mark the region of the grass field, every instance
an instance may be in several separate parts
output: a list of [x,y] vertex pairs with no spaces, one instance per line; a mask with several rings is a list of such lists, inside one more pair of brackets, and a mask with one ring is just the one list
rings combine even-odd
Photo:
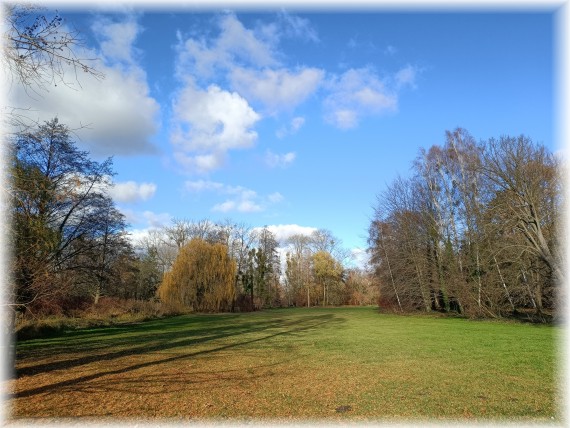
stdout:
[[391,422],[423,419],[436,420],[519,420],[559,423],[557,362],[560,358],[557,345],[560,327],[422,316],[399,316],[379,313],[375,307],[360,308],[284,309],[242,314],[190,315],[150,321],[132,325],[74,331],[55,337],[21,342],[17,346],[16,378],[8,385],[8,411],[12,418],[96,417],[125,418],[170,418],[174,421],[205,418],[209,419],[303,421],[326,420],[334,423],[342,420]]

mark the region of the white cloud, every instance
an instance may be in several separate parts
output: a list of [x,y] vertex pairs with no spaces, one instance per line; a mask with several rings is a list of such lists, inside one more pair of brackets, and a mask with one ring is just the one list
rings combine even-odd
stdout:
[[218,33],[212,38],[194,36],[184,40],[183,34],[178,33],[179,45],[178,44],[179,60],[176,66],[179,76],[185,76],[191,71],[199,79],[208,79],[213,77],[216,73],[230,70],[237,66],[258,68],[267,67],[279,67],[280,63],[277,45],[283,37],[295,38],[313,42],[319,42],[316,30],[312,27],[309,20],[282,11],[278,15],[276,21],[264,24],[258,23],[254,29],[248,29],[242,24],[233,13],[225,13],[215,19]]
[[296,117],[292,119],[291,126],[291,130],[294,134],[295,133],[304,125],[305,121],[306,120],[302,117]]
[[133,45],[137,37],[141,33],[141,28],[134,19],[128,18],[122,22],[113,22],[108,19],[101,18],[93,22],[92,29],[97,36],[99,36],[101,50],[104,56],[107,60],[122,61],[128,63],[134,63],[133,54]]
[[186,181],[184,185],[185,189],[191,192],[201,192],[206,191],[221,190],[225,188],[225,184],[216,182],[201,180],[197,181]]
[[154,228],[145,228],[143,229],[133,229],[129,230],[128,237],[128,238],[131,243],[135,248],[142,244],[144,241],[149,235],[149,231],[153,229]]
[[240,186],[226,186],[225,191],[226,193],[240,197],[243,200],[253,199],[257,197],[257,193],[254,191],[250,189]]
[[125,220],[130,224],[136,225],[138,228],[147,229],[160,228],[169,224],[173,217],[168,213],[158,213],[149,210],[141,211],[136,211],[119,205],[118,208],[125,217]]
[[328,121],[332,123],[336,126],[341,129],[348,129],[356,127],[358,123],[358,114],[355,110],[343,109],[337,109],[330,112],[328,117]]
[[217,70],[231,68],[237,63],[259,67],[277,65],[278,61],[274,57],[273,45],[268,41],[262,39],[263,34],[257,34],[253,31],[245,28],[241,22],[232,14],[225,14],[218,19],[219,36],[208,43],[204,38],[196,39],[191,38],[185,41],[181,40],[178,48],[179,52],[178,72],[181,76],[185,76],[190,72],[200,78],[211,78]]
[[268,200],[272,203],[278,203],[284,200],[284,198],[282,194],[278,192],[276,192],[269,195],[268,196]]
[[557,161],[562,162],[564,165],[570,158],[570,148],[568,147],[563,147],[556,150],[555,150],[553,154]]
[[252,128],[260,117],[238,93],[225,91],[214,85],[209,86],[205,91],[196,87],[193,81],[189,80],[186,85],[177,95],[174,101],[174,120],[171,141],[175,148],[174,158],[191,172],[207,172],[220,167],[223,163],[227,152],[232,149],[247,148],[253,146],[257,138],[257,134]]
[[143,211],[142,216],[147,223],[151,228],[159,228],[167,225],[172,221],[172,216],[168,213],[157,213],[150,211]]
[[210,154],[190,156],[182,152],[176,151],[173,155],[174,158],[181,167],[186,171],[192,173],[200,173],[198,174],[206,173],[212,170],[220,168],[225,162],[226,157],[225,153],[215,152]]
[[289,37],[294,37],[317,43],[320,41],[316,30],[311,25],[309,20],[291,14],[283,10],[279,15],[279,22],[282,28],[282,32]]
[[182,80],[187,80],[191,76],[199,84],[210,83],[214,77],[227,77],[233,89],[250,102],[255,101],[262,103],[271,114],[296,107],[315,91],[324,76],[324,72],[316,68],[299,67],[295,70],[289,70],[281,66],[277,45],[282,37],[295,37],[318,42],[318,37],[307,19],[294,16],[282,11],[275,22],[263,25],[259,24],[253,29],[245,28],[234,14],[226,14],[217,18],[218,34],[211,38],[194,36],[185,40],[179,32],[177,75]]
[[395,78],[397,87],[409,86],[412,88],[416,88],[415,82],[417,70],[414,66],[409,65],[398,71],[395,75]]
[[212,209],[212,211],[223,212],[225,213],[235,211],[245,213],[259,212],[264,210],[264,207],[263,207],[252,199],[244,195],[238,195],[238,199],[228,200],[222,203],[216,205]]
[[260,205],[251,200],[246,199],[241,201],[229,200],[223,203],[215,205],[212,209],[214,211],[222,212],[226,213],[231,211],[235,211],[245,213],[259,212],[265,209]]
[[221,195],[228,195],[229,197],[224,201],[216,204],[212,207],[212,211],[225,213],[234,212],[248,213],[265,211],[268,206],[281,202],[284,198],[280,193],[275,192],[265,197],[259,196],[255,191],[242,186],[232,186],[217,182],[201,180],[195,181],[186,181],[184,185],[186,190],[193,193],[208,192],[214,192]]
[[265,69],[261,71],[235,67],[230,74],[230,79],[233,87],[248,100],[261,102],[268,111],[273,114],[280,111],[293,109],[304,101],[316,91],[324,76],[324,72],[316,68],[299,68],[293,72],[286,69]]
[[265,157],[265,161],[268,166],[272,168],[281,167],[279,168],[284,168],[292,164],[296,157],[296,155],[293,151],[285,154],[279,155],[281,154],[276,154],[268,150]]
[[341,129],[347,129],[356,127],[361,117],[373,114],[379,114],[397,109],[398,94],[386,85],[373,71],[367,68],[351,69],[339,76],[333,76],[327,84],[330,94],[324,99],[325,120]]
[[[265,115],[293,109],[314,93],[324,79],[324,71],[316,68],[300,67],[291,70],[283,67],[279,59],[282,55],[276,48],[282,37],[294,37],[317,42],[318,36],[308,20],[282,12],[277,16],[277,20],[269,24],[257,24],[253,29],[247,28],[230,12],[216,18],[217,33],[213,35],[194,35],[187,37],[178,31],[176,74],[182,85],[179,91],[174,95],[170,140],[174,147],[174,159],[189,172],[206,173],[221,167],[225,163],[229,150],[249,148],[254,145],[258,137],[255,127],[262,117],[251,105],[255,105]],[[302,126],[304,119],[296,118],[288,132],[295,133]],[[231,91],[223,89],[217,85],[210,84],[214,79],[221,84],[229,83]]]
[[291,120],[291,122],[288,126],[284,126],[280,128],[276,131],[276,136],[279,138],[283,138],[288,135],[292,135],[298,132],[305,123],[305,117],[296,117]]
[[137,183],[134,181],[127,181],[125,182],[116,182],[109,190],[110,195],[116,202],[125,203],[129,203],[147,200],[154,196],[157,186],[153,183]]
[[[283,244],[285,241],[293,235],[299,234],[309,236],[318,229],[318,228],[301,226],[296,224],[288,224],[284,225],[280,224],[281,225],[272,225],[266,226],[268,230],[274,234],[277,241]],[[256,231],[260,231],[263,228],[259,227],[253,229]]]
[[352,264],[358,268],[363,269],[367,269],[370,258],[366,250],[358,247],[357,247],[350,250],[350,256]]
[[112,24],[102,21],[98,22],[93,28],[101,38],[101,51],[85,49],[76,53],[79,58],[102,58],[93,63],[96,69],[105,75],[105,79],[99,80],[88,74],[74,70],[72,66],[63,63],[67,85],[59,83],[47,91],[31,96],[21,87],[14,87],[9,96],[9,102],[12,106],[29,110],[30,119],[41,121],[50,120],[55,116],[71,129],[76,129],[75,133],[79,138],[78,143],[96,155],[100,156],[117,155],[132,155],[153,153],[157,150],[150,141],[150,137],[157,131],[159,106],[155,99],[151,97],[144,70],[136,62],[132,57],[132,45],[138,32],[137,24],[128,18],[126,21]]

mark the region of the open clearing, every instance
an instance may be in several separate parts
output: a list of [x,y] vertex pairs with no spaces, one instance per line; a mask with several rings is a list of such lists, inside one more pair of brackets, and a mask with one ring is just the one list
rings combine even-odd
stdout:
[[424,316],[402,316],[379,314],[375,307],[360,308],[284,309],[241,314],[189,315],[150,321],[134,325],[72,331],[56,337],[20,342],[17,346],[16,378],[8,383],[8,411],[12,418],[106,417],[116,419],[149,418],[260,420],[366,420],[385,421],[426,419],[435,420],[470,419],[559,421],[557,368],[559,327]]

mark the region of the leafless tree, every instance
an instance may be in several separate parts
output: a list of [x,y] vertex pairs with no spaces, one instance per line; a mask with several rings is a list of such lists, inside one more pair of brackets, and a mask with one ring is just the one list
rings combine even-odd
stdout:
[[371,261],[381,285],[381,299],[386,302],[392,297],[405,309],[419,305],[425,310],[455,310],[471,316],[502,316],[532,307],[541,317],[545,307],[554,308],[556,291],[563,280],[559,234],[562,199],[559,163],[543,146],[534,143],[527,137],[503,137],[478,143],[462,128],[446,134],[445,144],[421,151],[414,164],[414,176],[408,180],[396,179],[379,196],[369,231]]
[[28,90],[38,93],[58,84],[69,85],[69,71],[74,74],[75,81],[79,84],[78,74],[88,74],[98,79],[103,79],[103,74],[96,69],[95,64],[98,58],[83,57],[78,55],[82,42],[78,32],[70,29],[65,26],[63,17],[57,12],[49,13],[45,10],[36,6],[15,4],[3,6],[5,29],[3,51],[3,63],[4,73],[11,78],[17,84]]
[[564,279],[558,242],[556,238],[559,230],[562,197],[559,167],[555,157],[542,146],[538,146],[525,136],[518,137],[502,137],[498,140],[492,139],[482,147],[482,172],[496,196],[492,208],[502,220],[502,228],[507,229],[511,227],[522,234],[525,239],[525,244],[519,244],[521,251],[532,253],[541,259],[549,268],[558,282],[562,283]]

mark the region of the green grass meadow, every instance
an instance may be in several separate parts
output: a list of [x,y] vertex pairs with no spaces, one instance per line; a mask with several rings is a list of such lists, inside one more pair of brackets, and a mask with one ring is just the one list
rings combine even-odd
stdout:
[[53,337],[23,341],[17,344],[16,377],[9,383],[8,412],[12,419],[66,417],[190,420],[364,421],[384,422],[430,420],[561,422],[559,395],[560,327],[495,321],[479,321],[431,316],[403,316],[379,313],[374,307],[282,309],[240,314],[188,315],[142,322],[137,324],[69,331]]

